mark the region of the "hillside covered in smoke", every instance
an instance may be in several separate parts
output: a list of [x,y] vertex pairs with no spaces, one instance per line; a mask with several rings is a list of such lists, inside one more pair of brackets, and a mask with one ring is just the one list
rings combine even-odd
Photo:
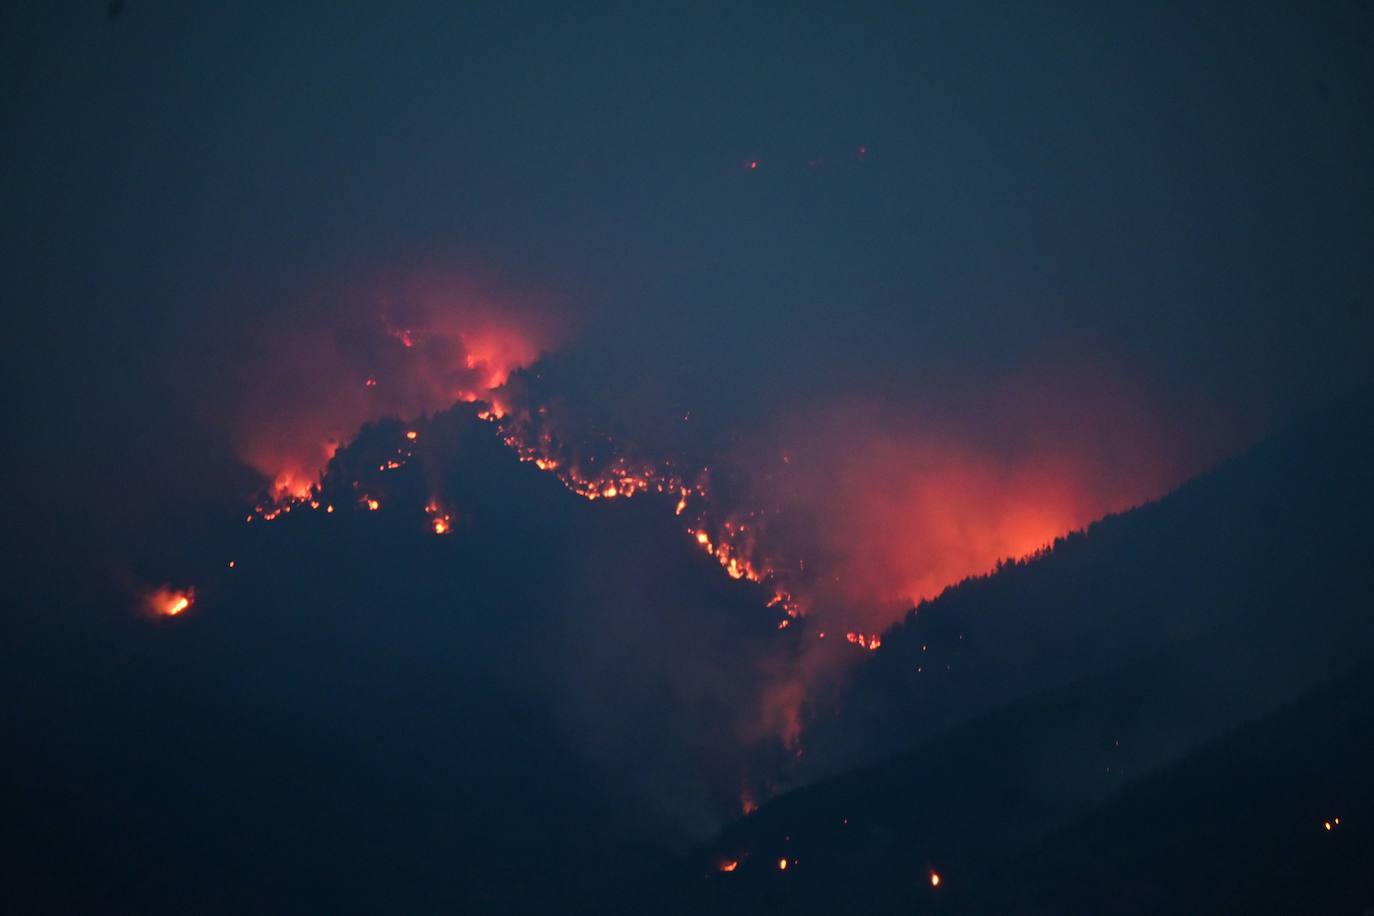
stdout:
[[1241,899],[1261,912],[1339,912],[1372,892],[1358,850],[1368,849],[1366,772],[1374,762],[1365,713],[1374,630],[1368,611],[1364,531],[1372,507],[1367,472],[1374,450],[1367,391],[1305,421],[1154,504],[1100,522],[1040,555],[961,584],[911,612],[807,732],[813,746],[871,755],[884,746],[901,751],[777,799],[729,828],[686,867],[671,898],[685,900],[681,912],[828,912],[855,906],[874,912],[1226,912]]
[[[509,446],[480,406],[466,405],[410,423],[376,422],[336,455],[320,485],[296,503],[266,503],[239,519],[206,518],[175,552],[148,551],[130,584],[155,582],[187,602],[137,618],[92,608],[126,608],[131,597],[94,580],[63,591],[91,602],[15,620],[4,671],[13,754],[4,771],[7,824],[25,855],[10,862],[17,893],[41,910],[127,899],[144,912],[264,908],[438,911],[478,899],[488,912],[604,908],[610,899],[734,908],[933,905],[995,884],[1000,871],[1183,754],[1337,676],[1369,652],[1372,633],[1360,600],[1360,525],[1368,513],[1368,396],[1337,405],[1158,502],[1105,520],[1035,556],[953,587],[883,634],[878,652],[826,639],[804,618],[783,629],[768,585],[730,576],[683,531],[672,493],[589,500]],[[15,573],[20,605],[41,606],[48,585],[42,577]],[[805,726],[792,741],[775,716],[781,696]],[[767,802],[790,785],[839,772],[815,785]],[[764,805],[701,846],[722,822]],[[930,897],[929,873],[942,875],[942,896]],[[83,862],[79,882],[64,880],[71,862]]]
[[[11,574],[14,606],[42,611],[7,618],[3,652],[6,834],[23,857],[6,862],[5,879],[15,898],[41,911],[104,910],[111,900],[143,912],[291,910],[446,912],[461,902],[495,913],[587,902],[624,870],[649,871],[738,811],[741,794],[763,793],[762,775],[784,771],[790,759],[757,702],[789,653],[760,585],[730,578],[684,537],[669,500],[585,501],[509,449],[474,407],[462,406],[412,425],[376,423],[335,456],[314,500],[232,518],[204,517],[172,552],[159,543],[120,587],[99,576],[53,588],[45,563]],[[128,614],[149,581],[185,600]]]

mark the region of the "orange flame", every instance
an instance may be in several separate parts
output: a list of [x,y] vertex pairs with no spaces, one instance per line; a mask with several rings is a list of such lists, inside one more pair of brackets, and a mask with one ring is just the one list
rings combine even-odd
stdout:
[[[389,283],[360,298],[351,288],[333,292],[328,313],[308,317],[298,327],[278,328],[272,337],[249,342],[244,376],[237,380],[238,402],[232,406],[231,429],[239,456],[265,476],[275,502],[307,497],[340,443],[370,421],[386,416],[412,417],[449,408],[456,402],[488,401],[514,370],[530,365],[562,334],[561,324],[545,309],[496,300],[488,292],[452,278],[434,276]],[[489,413],[499,418],[505,410],[493,403]],[[420,437],[413,427],[405,435],[412,442]]]
[[156,616],[176,617],[186,611],[193,603],[195,599],[195,590],[191,588],[180,590],[162,586],[147,593],[145,597],[145,604],[150,613]]
[[854,644],[871,651],[880,648],[882,643],[881,638],[878,634],[874,634],[866,635],[862,633],[846,632],[846,639],[849,643]]

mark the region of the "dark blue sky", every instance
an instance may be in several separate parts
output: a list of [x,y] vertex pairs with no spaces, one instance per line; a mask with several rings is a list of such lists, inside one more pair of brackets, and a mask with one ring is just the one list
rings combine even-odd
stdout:
[[1369,302],[1374,224],[1370,49],[1374,12],[1362,3],[1197,5],[1001,4],[662,5],[454,4],[157,4],[130,0],[115,18],[99,3],[25,4],[4,14],[4,290],[10,391],[19,397],[19,458],[38,475],[27,496],[45,505],[61,486],[78,505],[94,453],[134,506],[172,512],[230,491],[235,472],[221,414],[253,343],[319,318],[319,299],[354,278],[437,270],[482,278],[569,316],[562,381],[570,390],[625,391],[630,414],[666,399],[696,404],[732,432],[839,397],[878,400],[889,411],[947,415],[980,409],[990,388],[1028,385],[1067,366],[1068,391],[1123,387],[1141,395],[1186,450],[1211,461],[1365,377],[1374,335]]

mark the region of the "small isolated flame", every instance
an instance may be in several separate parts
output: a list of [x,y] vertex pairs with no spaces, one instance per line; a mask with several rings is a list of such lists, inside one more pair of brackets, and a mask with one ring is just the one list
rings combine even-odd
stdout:
[[941,882],[941,877],[939,873],[933,870],[929,871],[929,881],[932,888],[938,887]]
[[452,514],[444,510],[437,501],[431,500],[425,507],[425,512],[431,516],[431,527],[435,534],[444,535],[451,532],[453,523]]
[[778,869],[781,871],[785,871],[789,866],[789,860],[784,857],[778,860]]
[[723,859],[718,864],[718,869],[720,872],[727,873],[733,872],[737,869],[739,864],[737,860],[731,859]]
[[162,586],[148,593],[145,597],[146,608],[156,616],[174,617],[180,615],[190,607],[195,599],[195,592],[193,588],[188,588],[183,590],[173,589],[167,586]]

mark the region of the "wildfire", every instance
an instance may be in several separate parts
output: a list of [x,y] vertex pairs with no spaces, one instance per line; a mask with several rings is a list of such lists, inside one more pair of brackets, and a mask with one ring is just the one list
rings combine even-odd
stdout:
[[[416,443],[424,430],[419,418],[463,402],[481,402],[489,417],[505,415],[494,394],[516,370],[531,365],[563,337],[567,329],[561,318],[512,291],[501,293],[475,287],[462,277],[420,270],[407,276],[374,277],[361,284],[352,278],[343,289],[328,291],[329,310],[318,314],[301,313],[306,320],[251,342],[255,358],[242,360],[244,375],[236,380],[239,394],[228,421],[238,455],[263,475],[275,504],[306,498],[317,485],[340,443],[369,423],[387,417],[409,418],[412,424],[400,430],[407,442]],[[365,298],[357,295],[358,288],[368,288]]]
[[[635,463],[621,456],[596,475],[584,473],[576,462],[557,457],[558,446],[551,434],[532,430],[527,424],[513,421],[502,426],[503,441],[517,453],[522,462],[532,463],[540,470],[553,472],[570,491],[588,500],[630,498],[640,493],[675,494],[674,515],[681,516],[687,511],[689,498],[696,497],[699,506],[696,523],[686,529],[697,545],[714,559],[732,579],[770,585],[775,593],[766,606],[782,608],[790,619],[803,616],[802,606],[792,593],[777,582],[776,572],[769,566],[756,564],[749,557],[755,550],[753,529],[747,523],[729,518],[718,526],[709,525],[706,510],[710,503],[705,470],[695,482],[688,482],[668,464]],[[780,623],[778,629],[785,629],[787,624]],[[716,537],[709,531],[716,527]]]
[[148,610],[156,616],[176,617],[186,611],[193,603],[195,599],[195,590],[191,588],[179,590],[164,586],[156,589],[147,594],[145,599]]
[[854,644],[871,651],[880,648],[882,643],[881,638],[878,634],[874,634],[866,635],[862,633],[846,632],[846,639],[849,643]]
[[438,535],[444,535],[452,532],[452,515],[442,510],[436,502],[431,501],[425,508],[426,513],[431,516],[431,526],[434,533]]

